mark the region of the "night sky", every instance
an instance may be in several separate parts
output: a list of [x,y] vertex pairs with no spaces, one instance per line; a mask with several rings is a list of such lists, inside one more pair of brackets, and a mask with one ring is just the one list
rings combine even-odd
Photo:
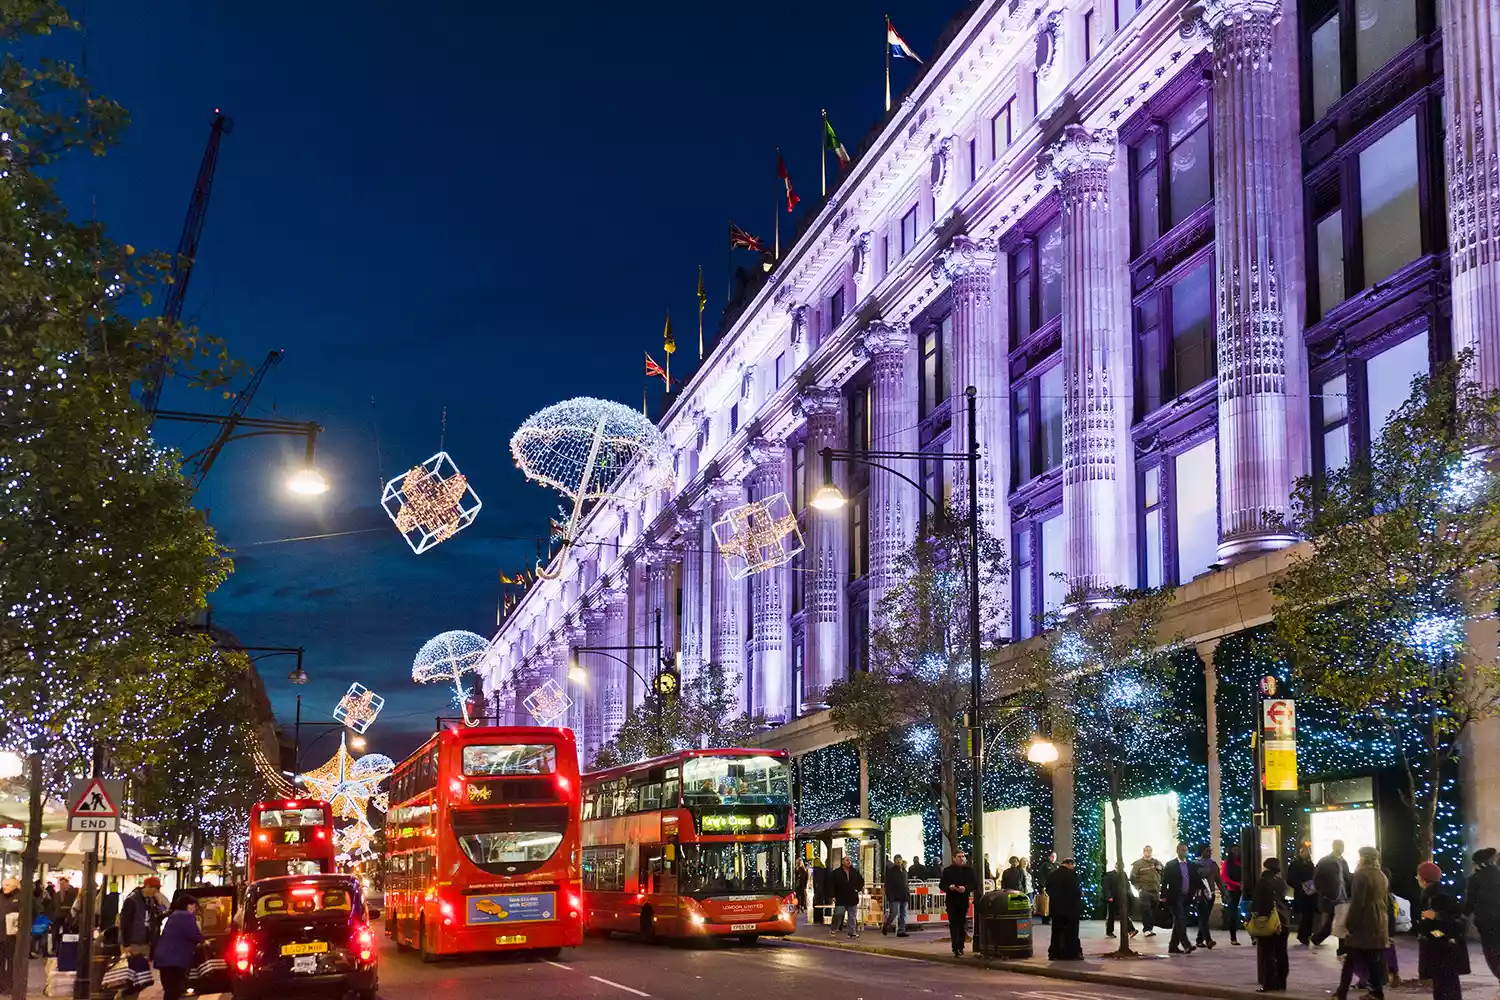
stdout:
[[[88,39],[65,38],[60,54],[86,64],[95,89],[127,106],[133,125],[109,157],[67,167],[62,188],[76,215],[95,210],[117,240],[169,250],[175,246],[215,107],[233,117],[184,314],[253,369],[273,347],[287,351],[249,412],[324,424],[318,459],[334,490],[311,503],[281,491],[282,469],[300,458],[301,440],[262,437],[229,446],[198,496],[235,560],[236,574],[212,597],[214,619],[249,645],[307,646],[307,686],[288,685],[289,657],[259,662],[280,721],[289,722],[299,690],[305,717],[327,717],[348,683],[359,679],[389,699],[370,746],[400,759],[430,732],[432,717],[449,709],[444,689],[411,683],[410,659],[426,638],[449,628],[494,633],[499,572],[528,566],[557,498],[523,479],[508,455],[510,433],[534,409],[582,393],[640,405],[642,350],[660,356],[663,313],[671,308],[679,341],[676,374],[696,359],[696,267],[704,265],[711,332],[724,305],[728,218],[770,241],[779,144],[807,208],[819,200],[819,109],[824,107],[851,152],[883,113],[884,12],[925,60],[960,0],[847,0],[618,4],[364,2],[209,4],[196,0],[77,4]],[[413,555],[378,506],[380,484],[437,451],[441,439],[485,504],[476,525],[423,556]],[[224,411],[223,398],[168,383],[164,407]],[[194,452],[212,431],[160,427],[162,439]],[[892,85],[899,94],[913,68],[895,62]],[[310,748],[309,767],[332,750],[331,736]]]

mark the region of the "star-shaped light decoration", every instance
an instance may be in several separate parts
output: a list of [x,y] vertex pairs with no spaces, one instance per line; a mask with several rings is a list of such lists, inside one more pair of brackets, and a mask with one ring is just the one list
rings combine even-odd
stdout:
[[384,698],[356,682],[352,684],[333,711],[333,718],[342,723],[357,734],[363,734],[377,718],[385,702]]
[[541,726],[555,726],[562,720],[574,702],[554,679],[549,678],[523,699],[523,704],[533,719]]
[[342,736],[339,748],[332,758],[319,767],[299,776],[300,782],[318,798],[328,801],[336,818],[367,822],[368,809],[372,806],[382,813],[388,808],[388,793],[380,790],[380,784],[394,772],[395,762],[385,755],[368,754],[356,759],[349,752]]
[[804,548],[803,539],[784,492],[734,508],[713,524],[713,532],[732,579],[736,580],[785,565]]
[[474,521],[483,504],[446,452],[440,452],[386,484],[382,496],[382,504],[398,530],[415,553],[420,554],[451,537]]

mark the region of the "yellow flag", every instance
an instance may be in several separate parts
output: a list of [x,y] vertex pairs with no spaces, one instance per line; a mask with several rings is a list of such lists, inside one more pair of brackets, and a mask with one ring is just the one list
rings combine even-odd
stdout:
[[670,311],[668,311],[664,331],[664,350],[667,354],[671,354],[675,352],[676,348],[670,316]]
[[697,289],[697,294],[700,316],[703,312],[706,306],[706,293],[704,284],[703,271],[701,264],[699,270],[699,279]]

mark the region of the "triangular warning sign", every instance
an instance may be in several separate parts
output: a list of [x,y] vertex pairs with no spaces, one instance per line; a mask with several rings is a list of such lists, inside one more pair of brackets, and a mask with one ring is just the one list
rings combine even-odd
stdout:
[[90,780],[71,810],[71,815],[76,816],[105,817],[118,817],[118,810],[100,779],[96,778]]

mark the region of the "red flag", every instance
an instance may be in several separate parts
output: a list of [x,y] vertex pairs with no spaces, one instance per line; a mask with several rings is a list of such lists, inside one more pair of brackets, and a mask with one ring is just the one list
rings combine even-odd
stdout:
[[[645,352],[645,375],[648,377],[661,377],[666,383],[667,377],[667,373],[651,356],[649,352]],[[670,390],[670,383],[668,387]]]
[[778,149],[778,157],[777,174],[778,178],[784,181],[787,201],[787,210],[789,214],[801,200],[795,190],[786,165],[780,152]]
[[731,222],[730,227],[730,248],[742,247],[752,251],[759,252],[763,250],[763,245],[760,240]]

